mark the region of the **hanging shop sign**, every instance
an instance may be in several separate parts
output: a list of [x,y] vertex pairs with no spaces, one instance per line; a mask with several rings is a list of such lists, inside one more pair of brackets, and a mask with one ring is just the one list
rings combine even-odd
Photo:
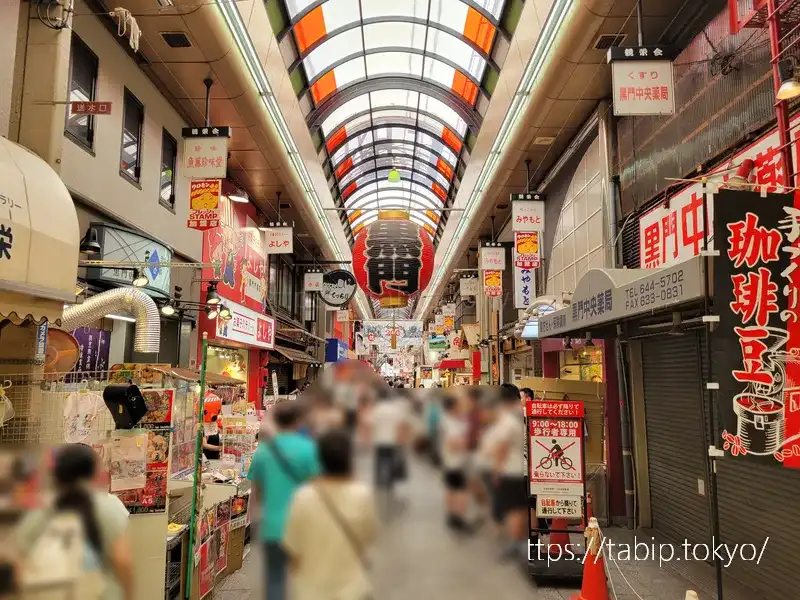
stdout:
[[264,244],[266,254],[293,254],[293,227],[268,227],[264,235],[265,239]]
[[673,62],[676,53],[671,47],[615,47],[608,50],[608,60],[612,67],[613,107],[615,116],[670,115],[675,113]]
[[540,262],[540,232],[536,231],[530,232],[514,232],[515,239],[514,252],[514,266],[529,269],[539,268]]
[[715,218],[720,256],[714,259],[714,307],[720,318],[719,326],[711,336],[715,378],[719,384],[719,407],[723,448],[733,456],[781,464],[785,467],[800,468],[800,292],[800,251],[797,243],[800,238],[800,197],[796,194],[769,194],[765,199],[757,192],[722,190],[718,195]]
[[425,380],[433,380],[433,367],[420,367],[420,379]]
[[320,298],[328,305],[332,307],[344,306],[351,300],[355,293],[357,284],[356,279],[350,271],[342,270],[327,271],[323,276],[322,288],[320,291]]
[[188,228],[204,231],[219,226],[219,207],[222,187],[222,183],[220,179],[191,180],[189,188],[189,214],[187,222]]
[[480,280],[474,276],[469,278],[462,278],[459,283],[460,287],[460,294],[462,297],[477,296],[480,292]]
[[[644,268],[656,268],[681,262],[699,254],[703,244],[703,187],[701,183],[694,183],[669,198],[667,202],[640,217],[639,222],[640,266]],[[729,170],[731,165],[742,165],[747,161],[751,161],[752,173],[748,178],[752,183],[759,184],[765,193],[775,192],[786,182],[780,151],[781,143],[776,129],[772,131],[741,151],[709,173],[707,177],[718,184],[726,183],[736,172]],[[714,248],[714,195],[709,193],[707,203],[709,231],[709,250]],[[796,141],[792,155],[794,173],[800,171],[800,145]],[[791,119],[790,128],[795,129],[800,123],[800,114]],[[708,192],[716,192],[717,185],[708,184]]]
[[322,290],[323,282],[323,273],[319,272],[314,273],[304,273],[304,292],[319,292]]
[[77,342],[80,350],[79,359],[72,372],[78,373],[96,373],[108,369],[111,337],[111,332],[109,331],[86,327],[70,332]]
[[275,349],[275,321],[272,317],[259,313],[240,305],[228,302],[227,306],[231,312],[232,318],[229,320],[217,319],[217,337],[266,349]]
[[483,270],[494,270],[501,271],[505,269],[506,265],[505,254],[506,256],[506,251],[504,247],[494,247],[482,246],[479,251],[480,257],[480,268]]
[[351,321],[351,314],[349,310],[337,310],[336,313],[336,321],[341,323],[345,323]]
[[380,301],[382,308],[402,308],[407,306],[409,300],[424,290],[431,280],[434,262],[434,248],[431,236],[415,223],[409,220],[407,214],[399,211],[384,211],[379,214],[379,219],[363,229],[356,236],[352,251],[354,272],[359,286],[367,295]]
[[73,115],[107,115],[112,113],[112,102],[104,101],[75,101],[69,103],[70,109],[70,113]]
[[228,144],[231,133],[229,127],[207,127],[203,128],[182,128],[182,135],[184,139],[183,156],[183,171],[184,177],[191,179],[224,179],[227,175]]
[[483,287],[484,295],[488,297],[502,297],[502,271],[498,270],[485,270],[482,272],[483,276]]
[[563,496],[580,499],[584,494],[583,427],[584,407],[581,401],[529,401],[526,405],[526,412],[528,435],[528,457],[530,494],[550,498]]
[[544,194],[538,193],[525,193],[523,194],[511,194],[510,196],[512,211],[512,231],[520,231],[527,232],[538,231],[540,232],[545,230],[545,198]]
[[455,320],[454,316],[450,315],[443,315],[443,328],[445,333],[449,333],[454,330]]
[[535,295],[535,286],[534,271],[530,269],[518,267],[515,266],[514,271],[515,303],[515,308],[520,309],[526,309],[530,307]]
[[395,338],[395,346],[399,348],[411,346],[421,346],[423,339],[423,325],[422,321],[406,320],[382,321],[363,321],[363,331],[367,345],[375,346],[380,350],[391,348],[393,334]]
[[267,264],[262,235],[256,224],[256,208],[250,204],[232,202],[223,197],[220,203],[220,214],[219,227],[205,231],[203,235],[203,262],[218,265],[213,268],[203,268],[203,280],[218,280],[217,291],[224,299],[244,306],[259,313],[266,313],[269,309],[267,301]]
[[440,313],[439,313],[435,315],[434,320],[434,327],[436,328],[443,327],[444,323],[444,315]]
[[446,317],[449,316],[454,317],[455,315],[456,307],[455,303],[448,303],[442,305],[441,309],[442,311],[442,315]]
[[699,256],[690,261],[655,271],[640,269],[590,269],[578,282],[570,306],[539,317],[539,337],[549,337],[616,321],[640,314],[649,313],[701,298],[703,294],[703,264]]
[[[149,282],[142,290],[155,297],[167,297],[171,296],[170,268],[158,266],[163,262],[167,263],[172,261],[173,251],[159,242],[123,227],[110,224],[93,222],[89,227],[97,230],[101,251],[96,260],[129,263],[140,263],[152,265],[144,269]],[[115,286],[131,286],[134,278],[134,268],[120,268],[92,267],[87,270],[87,280]]]

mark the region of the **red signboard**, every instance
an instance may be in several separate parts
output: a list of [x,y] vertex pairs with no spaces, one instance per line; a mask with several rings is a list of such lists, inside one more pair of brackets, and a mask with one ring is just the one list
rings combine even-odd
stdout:
[[256,210],[253,204],[232,202],[223,196],[220,201],[219,216],[219,227],[205,231],[203,237],[203,262],[217,262],[220,267],[203,269],[202,279],[218,281],[217,292],[224,298],[262,314],[267,313],[267,285],[268,279],[267,266],[263,244],[263,234],[256,225]]
[[580,401],[544,401],[534,400],[526,402],[526,415],[529,417],[545,417],[568,418],[583,418],[585,414],[584,409],[584,403]]
[[212,229],[219,226],[219,208],[221,196],[221,180],[217,179],[207,179],[190,181],[189,200],[189,214],[187,225],[190,229],[205,230]]
[[70,110],[72,115],[104,115],[111,114],[112,106],[112,102],[88,101],[78,101],[70,103]]

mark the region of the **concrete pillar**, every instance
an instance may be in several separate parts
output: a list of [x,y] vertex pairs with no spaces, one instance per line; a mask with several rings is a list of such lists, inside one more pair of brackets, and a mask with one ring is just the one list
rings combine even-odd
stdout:
[[[27,75],[24,80],[19,135],[19,143],[28,148],[47,162],[56,172],[60,172],[69,86],[71,28],[51,29],[34,16],[28,22],[28,36],[25,51],[24,71]],[[51,18],[60,18],[60,10],[50,10]],[[35,5],[28,5],[35,16]]]
[[16,76],[16,63],[17,47],[20,19],[20,0],[0,0],[0,56],[3,60],[0,60],[0,136],[9,137],[14,102],[13,100]]

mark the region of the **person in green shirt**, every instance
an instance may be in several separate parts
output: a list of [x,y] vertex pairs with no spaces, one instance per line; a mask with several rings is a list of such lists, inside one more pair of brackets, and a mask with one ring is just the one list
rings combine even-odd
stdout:
[[271,600],[285,600],[287,596],[288,556],[282,546],[290,506],[296,490],[319,474],[320,468],[316,441],[297,432],[304,415],[303,404],[296,401],[278,404],[272,411],[277,432],[273,437],[259,435],[259,444],[247,475],[252,484],[250,510],[255,509],[254,520],[258,521],[258,540],[262,545],[266,561],[267,597]]

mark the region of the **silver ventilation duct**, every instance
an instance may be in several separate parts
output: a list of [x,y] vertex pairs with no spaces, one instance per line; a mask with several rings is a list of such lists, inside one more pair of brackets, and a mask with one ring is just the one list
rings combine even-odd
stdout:
[[136,320],[135,327],[134,352],[155,353],[160,350],[160,314],[158,308],[152,298],[141,290],[133,287],[126,287],[107,291],[92,297],[81,304],[68,307],[64,310],[61,328],[69,332],[88,325],[109,314],[120,312],[131,313]]

